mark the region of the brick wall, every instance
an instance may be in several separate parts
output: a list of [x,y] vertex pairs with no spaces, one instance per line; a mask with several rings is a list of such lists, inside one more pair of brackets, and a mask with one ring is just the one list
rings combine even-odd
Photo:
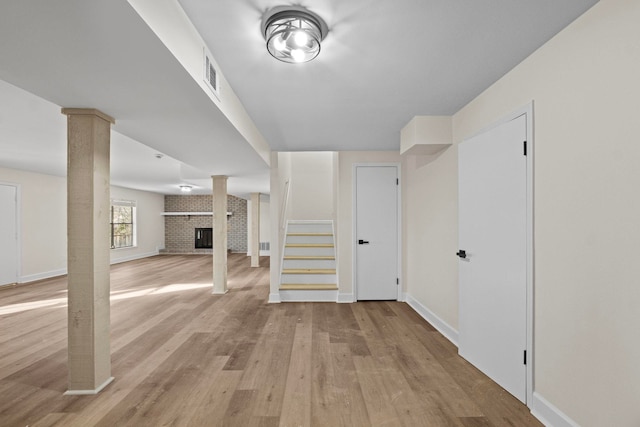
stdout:
[[229,216],[227,237],[228,239],[228,248],[235,252],[241,252],[246,253],[248,250],[247,243],[248,239],[247,232],[248,224],[247,201],[243,199],[233,196],[228,196],[227,200],[228,206],[228,212],[234,212],[230,218]]
[[[211,249],[194,249],[195,228],[213,228],[213,216],[192,215],[194,216],[165,216],[165,252],[174,253],[211,253]],[[231,195],[227,195],[227,211],[233,213],[228,218],[228,248],[234,252],[247,252],[247,201]],[[165,212],[206,212],[211,213],[213,208],[213,195],[165,195]]]

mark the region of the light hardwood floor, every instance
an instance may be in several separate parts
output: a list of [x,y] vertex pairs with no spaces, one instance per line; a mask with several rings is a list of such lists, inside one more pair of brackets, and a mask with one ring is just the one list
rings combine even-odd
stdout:
[[116,380],[97,396],[63,396],[67,384],[66,355],[66,277],[58,278],[0,290],[0,426],[342,426],[540,426],[527,408],[458,356],[455,347],[402,302],[267,304],[269,272],[268,258],[261,258],[261,268],[250,268],[250,258],[234,254],[229,257],[229,292],[224,296],[211,295],[211,256],[159,256],[112,266],[111,280],[112,288],[112,372]]

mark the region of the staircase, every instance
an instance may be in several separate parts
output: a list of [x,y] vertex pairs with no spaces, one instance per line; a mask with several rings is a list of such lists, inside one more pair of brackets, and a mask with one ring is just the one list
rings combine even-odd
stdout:
[[285,241],[281,266],[280,295],[282,301],[336,301],[338,288],[337,283],[335,242],[332,221],[288,221],[285,234]]

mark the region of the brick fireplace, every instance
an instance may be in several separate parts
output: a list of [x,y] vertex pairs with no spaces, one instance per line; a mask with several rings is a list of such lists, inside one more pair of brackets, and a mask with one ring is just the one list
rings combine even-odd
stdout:
[[[165,200],[165,212],[203,213],[194,215],[177,215],[165,216],[165,253],[211,253],[213,249],[206,247],[196,247],[197,229],[213,229],[213,220],[211,215],[213,203],[213,195],[166,195]],[[233,252],[247,253],[247,201],[229,194],[227,198],[228,210],[232,214],[228,216],[228,249]]]

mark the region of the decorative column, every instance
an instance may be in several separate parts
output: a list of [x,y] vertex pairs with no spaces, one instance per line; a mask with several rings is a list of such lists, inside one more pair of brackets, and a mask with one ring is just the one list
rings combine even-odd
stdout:
[[114,119],[95,109],[62,108],[62,113],[67,115],[68,151],[67,194],[68,293],[68,390],[65,394],[71,395],[84,394],[96,394],[112,381],[110,353],[110,127]]
[[270,243],[270,286],[269,303],[281,303],[279,287],[280,287],[280,247],[282,243],[282,237],[280,231],[282,214],[281,211],[281,201],[282,197],[280,189],[279,153],[272,150],[270,161]]
[[251,267],[259,267],[260,251],[260,193],[251,193],[251,240],[252,244],[251,251]]
[[225,294],[227,291],[227,201],[227,176],[212,176],[213,188],[213,294]]

